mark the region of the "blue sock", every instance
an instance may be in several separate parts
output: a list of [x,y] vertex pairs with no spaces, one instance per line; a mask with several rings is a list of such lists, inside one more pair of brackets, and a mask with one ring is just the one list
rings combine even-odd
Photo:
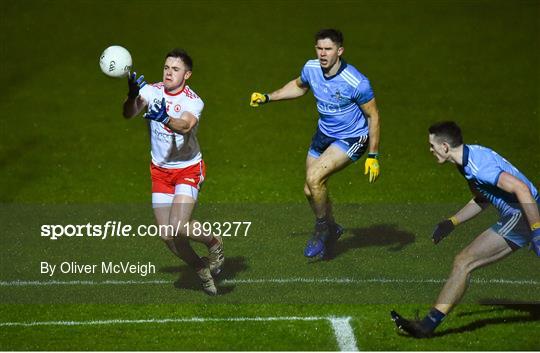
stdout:
[[421,321],[420,325],[427,330],[432,331],[434,331],[438,325],[442,322],[446,315],[435,308],[432,308],[429,312],[427,316]]
[[322,238],[324,241],[326,237],[328,232],[329,228],[328,222],[326,217],[322,217],[324,218],[317,218],[316,221],[316,231],[322,234]]

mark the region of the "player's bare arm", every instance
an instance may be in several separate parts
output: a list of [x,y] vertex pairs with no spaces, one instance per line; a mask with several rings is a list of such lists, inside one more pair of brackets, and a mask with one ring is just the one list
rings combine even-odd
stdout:
[[198,123],[198,119],[192,113],[188,112],[184,112],[180,118],[171,118],[166,125],[172,130],[177,133],[182,134],[186,134],[190,132]]
[[473,218],[483,211],[484,207],[484,203],[481,203],[477,197],[475,197],[469,201],[466,205],[453,216],[450,218],[455,225],[465,222]]
[[126,98],[126,99],[123,105],[123,116],[127,119],[131,118],[140,114],[147,105],[147,102],[140,96],[139,96],[135,98]]
[[309,87],[305,85],[302,81],[300,77],[299,77],[291,81],[281,88],[269,94],[270,101],[284,100],[288,99],[292,99],[300,97],[307,93]]
[[281,88],[269,94],[265,94],[257,92],[252,93],[250,100],[250,105],[253,107],[257,107],[261,104],[264,104],[273,101],[292,99],[297,98],[304,95],[309,89],[309,87],[303,83],[300,77],[299,77],[291,81]]
[[535,224],[540,223],[540,216],[537,204],[532,195],[530,190],[527,185],[517,178],[510,174],[505,172],[502,172],[499,177],[497,187],[507,192],[512,193],[515,195],[527,217],[528,220],[531,227]]
[[379,113],[376,102],[375,97],[366,103],[361,105],[360,107],[368,120],[369,128],[369,153],[377,153],[378,151],[380,135],[380,122]]
[[487,207],[481,196],[477,196],[472,199],[461,209],[453,216],[438,223],[432,234],[432,240],[434,244],[438,244],[442,240],[448,236],[454,230],[456,226],[469,220],[473,218],[483,211]]

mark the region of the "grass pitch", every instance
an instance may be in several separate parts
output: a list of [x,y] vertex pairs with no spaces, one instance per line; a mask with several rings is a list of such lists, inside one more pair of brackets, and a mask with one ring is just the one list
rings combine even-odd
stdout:
[[[464,179],[450,166],[437,167],[427,148],[427,128],[433,121],[452,119],[461,124],[467,142],[491,146],[525,173],[536,185],[540,185],[539,130],[539,5],[538,1],[382,2],[276,2],[262,4],[245,1],[164,2],[124,1],[104,2],[26,1],[0,4],[0,81],[3,85],[0,142],[1,259],[0,264],[0,350],[336,350],[355,347],[361,350],[540,350],[537,335],[540,328],[537,259],[524,249],[497,264],[476,271],[462,304],[445,320],[434,339],[417,340],[398,334],[388,314],[393,308],[409,318],[419,309],[422,316],[439,293],[456,253],[497,219],[493,210],[462,226],[436,247],[428,237],[434,225],[470,199]],[[136,68],[151,82],[160,81],[163,55],[173,47],[185,47],[195,60],[194,73],[188,84],[206,101],[199,134],[208,173],[195,217],[204,221],[252,221],[248,235],[225,239],[227,265],[219,280],[220,295],[214,299],[203,295],[193,274],[168,253],[158,239],[149,237],[108,239],[68,238],[54,241],[38,236],[42,224],[84,224],[120,220],[128,224],[151,224],[148,139],[144,120],[122,120],[121,107],[127,86],[123,80],[109,79],[99,72],[98,57],[102,50],[113,43],[129,48]],[[371,186],[363,174],[363,160],[331,178],[330,185],[337,220],[347,228],[333,261],[308,263],[301,253],[314,221],[302,194],[305,155],[318,118],[312,96],[253,109],[247,105],[251,91],[272,91],[298,75],[305,61],[314,57],[312,33],[333,25],[345,33],[345,58],[371,79],[381,113],[381,178]],[[49,277],[39,272],[41,262],[152,261],[158,270],[149,276],[61,274]],[[336,329],[332,320],[343,319],[348,323]]]

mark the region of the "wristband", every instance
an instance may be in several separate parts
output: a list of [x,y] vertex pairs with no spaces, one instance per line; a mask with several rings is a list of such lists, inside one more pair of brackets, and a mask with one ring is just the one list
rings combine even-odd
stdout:
[[373,152],[375,153],[368,153],[368,158],[373,158],[377,159],[378,157],[378,152]]
[[458,219],[454,216],[450,217],[449,219],[455,227],[456,226],[460,223],[459,222]]
[[271,102],[270,101],[270,99],[268,94],[264,94],[265,99],[265,103]]
[[531,225],[531,230],[534,231],[538,229],[540,229],[540,222],[537,222]]

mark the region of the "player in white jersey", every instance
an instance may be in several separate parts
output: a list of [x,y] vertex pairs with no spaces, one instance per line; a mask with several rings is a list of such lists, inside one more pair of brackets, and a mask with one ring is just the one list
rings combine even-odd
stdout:
[[445,283],[437,301],[423,320],[407,320],[393,310],[390,315],[398,327],[416,338],[423,338],[432,336],[436,328],[464,295],[470,275],[475,269],[498,261],[520,248],[529,244],[540,257],[540,216],[539,212],[540,196],[537,189],[526,176],[505,159],[491,149],[481,146],[464,144],[460,128],[453,122],[443,122],[432,125],[429,129],[430,150],[440,164],[447,162],[455,164],[460,172],[465,177],[474,196],[466,205],[453,216],[439,223],[432,236],[435,245],[451,233],[457,225],[470,220],[491,204],[499,211],[499,222],[478,235],[472,242],[455,257],[454,264],[449,278]]
[[316,217],[315,233],[308,242],[304,251],[306,257],[319,257],[331,258],[333,245],[343,232],[342,228],[335,222],[328,193],[327,181],[330,176],[356,161],[368,150],[368,157],[365,163],[365,174],[369,174],[369,181],[374,182],[379,174],[378,154],[379,136],[379,115],[374,95],[368,79],[355,68],[343,60],[343,36],[340,31],[333,29],[322,29],[315,35],[317,60],[309,60],[304,66],[299,77],[291,81],[279,90],[266,94],[255,92],[251,95],[250,105],[256,107],[267,102],[297,98],[304,95],[311,88],[316,99],[319,116],[318,127],[309,150],[306,162],[306,177],[304,192]]
[[[128,79],[129,93],[123,105],[123,114],[127,119],[136,116],[147,107],[147,113],[143,116],[149,120],[151,147],[152,203],[156,221],[163,229],[168,228],[160,237],[172,252],[195,270],[201,279],[204,291],[212,296],[218,293],[212,275],[219,273],[224,260],[222,239],[209,233],[198,236],[189,233],[196,221],[191,220],[199,190],[205,176],[205,168],[196,134],[204,103],[185,83],[192,73],[192,59],[184,50],[174,49],[166,55],[163,71],[163,81],[155,84],[147,85],[143,76],[137,77],[136,73],[130,73]],[[192,248],[189,240],[201,242],[207,246],[209,251],[208,257],[199,257]]]

